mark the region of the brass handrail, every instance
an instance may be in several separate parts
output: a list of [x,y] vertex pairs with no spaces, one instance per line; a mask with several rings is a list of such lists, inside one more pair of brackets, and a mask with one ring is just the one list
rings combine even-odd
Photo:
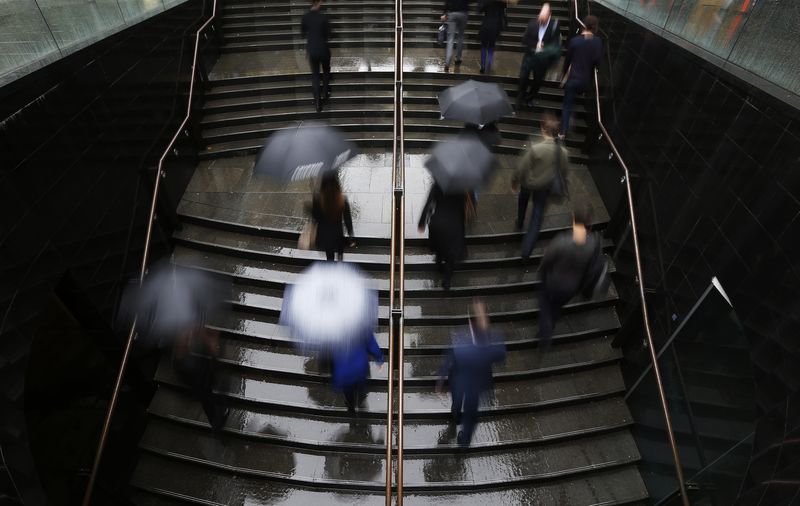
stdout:
[[[598,70],[594,69],[594,85],[598,125],[624,172],[629,213],[638,282],[637,282],[644,326],[652,366],[666,427],[683,506],[690,506],[684,482],[684,476],[668,406],[651,330],[644,289],[644,283],[641,258],[629,169],[603,123],[600,100]],[[579,16],[577,0],[574,3],[576,20],[585,30],[586,26]]]
[[[393,463],[392,458],[393,431],[394,379],[394,363],[395,339],[399,340],[398,422],[398,466],[397,470],[398,496],[398,505],[402,503],[402,447],[403,339],[402,310],[403,306],[404,244],[404,191],[404,172],[402,90],[402,47],[403,43],[402,30],[402,0],[395,0],[395,38],[394,55],[395,61],[393,91],[393,134],[391,171],[392,199],[390,225],[390,300],[388,384],[385,463],[385,506],[392,506]],[[397,332],[394,326],[398,319]],[[399,260],[399,281],[397,278]],[[399,299],[399,307],[395,306]]]
[[[161,178],[165,175],[163,168],[164,161],[187,124],[191,114],[194,93],[200,38],[201,33],[209,26],[216,16],[217,0],[213,0],[211,15],[197,31],[195,35],[195,39],[188,100],[186,113],[172,138],[159,159],[151,201],[147,228],[139,276],[139,283],[141,284],[147,271],[147,265],[152,237],[153,226]],[[89,506],[111,424],[125,372],[134,340],[136,336],[136,319],[134,319],[129,332],[121,362],[97,447],[89,479],[82,503],[83,506]]]

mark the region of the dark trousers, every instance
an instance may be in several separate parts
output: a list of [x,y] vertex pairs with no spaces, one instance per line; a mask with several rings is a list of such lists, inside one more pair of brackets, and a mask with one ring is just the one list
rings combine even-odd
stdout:
[[173,361],[173,367],[182,381],[187,384],[194,394],[200,401],[209,422],[214,430],[219,430],[224,422],[223,416],[224,408],[213,391],[216,361],[212,358],[189,355]]
[[549,348],[553,334],[555,323],[560,315],[561,309],[575,294],[570,292],[569,293],[554,286],[551,286],[545,281],[539,294],[539,331],[537,335],[540,348],[545,349]]
[[549,193],[549,190],[528,190],[521,187],[518,198],[518,206],[517,223],[521,226],[524,222],[525,215],[529,200],[533,198],[533,210],[528,230],[524,236],[521,257],[528,259],[538,238]]
[[339,250],[331,249],[325,251],[327,261],[334,261],[336,253],[338,253],[339,260],[343,262],[343,249],[337,249]]
[[367,391],[366,387],[366,383],[356,383],[358,384],[349,385],[343,388],[342,390],[346,405],[349,412],[353,413],[357,407],[361,406],[365,400]]
[[452,381],[451,386],[452,401],[451,408],[451,414],[454,420],[460,419],[461,423],[461,433],[459,436],[458,443],[464,446],[468,446],[471,440],[478,418],[479,392],[468,390]]
[[[532,53],[527,53],[523,58],[520,69],[518,89],[517,102],[521,104],[535,99],[545,78],[548,67],[548,63],[543,57],[539,57]],[[531,74],[533,75],[533,81],[530,80]]]
[[330,76],[331,72],[330,61],[331,61],[330,56],[322,57],[323,58],[311,56],[309,58],[312,76],[312,86],[314,99],[317,104],[320,100],[320,68],[322,72],[322,85],[325,90],[325,95],[329,94],[331,90],[330,85]]
[[490,42],[486,43],[481,43],[481,49],[480,66],[488,72],[492,65],[495,48],[495,42]]
[[571,117],[575,96],[579,93],[585,92],[587,88],[586,83],[582,82],[582,81],[569,79],[565,85],[564,98],[562,109],[561,124],[561,134],[566,135],[569,129],[569,124]]
[[451,283],[451,279],[454,271],[455,261],[447,256],[436,253],[435,256],[435,261],[437,268],[442,273],[442,285],[445,290],[449,290]]

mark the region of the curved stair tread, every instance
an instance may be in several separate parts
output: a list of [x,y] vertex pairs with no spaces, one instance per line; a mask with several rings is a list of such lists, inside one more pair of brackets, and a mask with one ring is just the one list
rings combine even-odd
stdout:
[[[362,419],[354,422],[352,418],[286,412],[254,406],[231,406],[223,431],[233,435],[291,445],[315,448],[330,447],[333,451],[352,450],[378,453],[385,450],[385,419]],[[481,417],[474,433],[470,451],[480,451],[493,448],[529,444],[535,445],[621,429],[628,426],[633,422],[624,400],[619,396],[581,404],[558,406],[533,412],[496,415],[486,414]],[[451,452],[457,448],[457,443],[451,438],[452,426],[447,420],[438,419],[422,420],[411,419],[404,426],[404,449],[406,453],[422,453]],[[149,409],[150,414],[178,423],[211,429],[201,406],[189,393],[163,386],[158,391]]]

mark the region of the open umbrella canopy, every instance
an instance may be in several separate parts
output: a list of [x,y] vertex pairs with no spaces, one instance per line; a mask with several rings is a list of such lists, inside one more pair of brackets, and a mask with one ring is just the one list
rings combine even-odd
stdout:
[[475,135],[463,135],[450,140],[438,143],[434,148],[430,157],[426,160],[425,165],[445,193],[455,193],[477,189],[486,182],[496,162],[495,157]]
[[496,121],[513,112],[513,108],[504,89],[499,84],[479,82],[472,80],[468,80],[460,84],[447,89],[439,95],[438,99],[442,118],[461,121],[478,125],[485,125]]
[[289,327],[293,337],[310,347],[318,349],[329,349],[341,346],[345,347],[363,338],[365,333],[372,330],[377,322],[377,294],[369,288],[367,280],[357,268],[346,263],[316,262],[303,272],[297,283],[287,288],[284,294],[284,301],[280,319],[281,323]]
[[321,123],[309,122],[300,124],[297,128],[281,130],[272,134],[255,159],[254,174],[266,175],[285,182],[313,179],[329,171],[335,170],[357,153],[354,145],[338,130]]
[[168,347],[178,335],[207,321],[210,316],[222,306],[224,300],[230,295],[225,283],[213,276],[197,270],[177,266],[166,261],[162,261],[151,267],[142,284],[132,283],[125,290],[118,315],[119,322],[128,326],[136,317],[137,343],[152,347]]

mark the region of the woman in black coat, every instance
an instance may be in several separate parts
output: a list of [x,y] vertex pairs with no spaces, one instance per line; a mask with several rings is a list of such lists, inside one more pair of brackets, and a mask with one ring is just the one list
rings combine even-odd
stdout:
[[506,3],[499,0],[480,0],[480,9],[483,13],[483,17],[480,32],[481,51],[480,72],[485,73],[490,72],[494,53],[495,45],[503,29],[505,21],[505,13]]
[[352,240],[354,234],[350,206],[347,198],[343,195],[337,174],[333,171],[323,176],[319,192],[313,197],[312,206],[312,219],[317,224],[316,237],[316,244],[317,248],[326,252],[327,261],[333,261],[336,252],[339,256],[339,260],[343,260],[343,252],[346,242],[343,228],[343,224],[351,240],[350,246],[356,244]]
[[435,262],[443,276],[442,285],[445,290],[449,290],[452,276],[456,263],[460,262],[466,256],[466,243],[465,236],[466,220],[465,205],[475,206],[469,193],[445,194],[437,183],[434,183],[430,191],[421,216],[418,226],[420,232],[424,232],[425,226],[429,227],[429,245],[435,256]]

